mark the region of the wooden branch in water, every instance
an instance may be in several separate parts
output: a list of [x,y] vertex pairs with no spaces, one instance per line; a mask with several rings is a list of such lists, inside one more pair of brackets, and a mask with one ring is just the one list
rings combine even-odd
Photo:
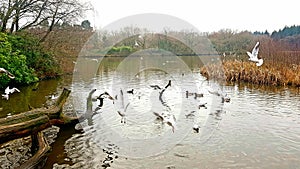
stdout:
[[53,125],[57,125],[71,123],[77,120],[78,122],[78,118],[73,118],[62,115],[62,110],[63,106],[67,99],[71,91],[65,88],[62,93],[54,105],[49,108],[40,108],[29,110],[31,111],[24,112],[14,116],[0,119],[0,144],[14,139],[20,138],[34,134]]
[[[17,169],[33,169],[37,168],[42,165],[43,165],[43,161],[44,163],[47,157],[47,153],[49,152],[50,148],[49,144],[47,142],[44,137],[42,132],[38,132],[34,137],[31,138],[36,138],[38,143],[38,150],[28,161],[21,165],[22,166],[17,167]],[[33,143],[36,141],[32,140],[32,144]]]
[[54,105],[48,108],[38,108],[34,109],[9,117],[0,119],[0,144],[12,140],[32,135],[32,145],[34,150],[35,146],[38,142],[38,150],[33,157],[30,158],[27,162],[17,168],[36,168],[41,166],[47,156],[47,152],[51,149],[44,138],[41,131],[53,125],[59,126],[62,125],[67,125],[69,124],[74,125],[85,119],[91,119],[93,115],[92,106],[92,95],[95,91],[95,89],[90,92],[87,101],[87,112],[80,117],[71,117],[63,115],[62,112],[63,106],[67,99],[71,91],[65,88],[62,93]]

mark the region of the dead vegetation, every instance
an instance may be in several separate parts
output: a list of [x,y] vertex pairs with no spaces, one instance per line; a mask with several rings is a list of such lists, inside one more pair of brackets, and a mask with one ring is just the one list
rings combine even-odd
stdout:
[[201,68],[201,74],[210,79],[220,79],[225,80],[228,82],[244,82],[262,85],[283,86],[289,86],[300,87],[300,65],[294,64],[289,65],[269,63],[265,63],[261,67],[257,67],[254,63],[246,61],[230,60],[229,61],[225,61],[220,65],[206,65]]

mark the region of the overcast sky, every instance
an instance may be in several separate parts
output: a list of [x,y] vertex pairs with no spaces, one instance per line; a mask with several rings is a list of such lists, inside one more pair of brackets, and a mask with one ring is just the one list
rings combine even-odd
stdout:
[[102,28],[117,20],[128,16],[147,13],[158,13],[165,14],[180,18],[196,27],[200,32],[210,32],[217,31],[221,29],[230,29],[240,31],[246,30],[251,31],[263,31],[267,30],[271,33],[275,30],[281,29],[285,26],[300,25],[300,16],[299,3],[295,0],[274,1],[262,0],[193,0],[195,1],[189,0],[150,0],[146,1],[140,0],[90,0],[95,9],[95,11],[87,16],[91,23],[98,28]]

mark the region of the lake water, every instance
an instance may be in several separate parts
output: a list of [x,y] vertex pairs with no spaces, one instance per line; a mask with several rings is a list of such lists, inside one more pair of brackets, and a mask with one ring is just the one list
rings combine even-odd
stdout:
[[[262,87],[243,84],[221,85],[215,82],[205,80],[198,71],[202,63],[198,57],[178,57],[158,56],[150,58],[146,56],[136,56],[124,58],[106,58],[97,61],[91,58],[84,58],[78,60],[72,84],[69,78],[40,82],[38,89],[33,91],[34,86],[21,88],[21,93],[13,95],[9,101],[1,100],[0,104],[3,109],[0,114],[3,118],[9,113],[15,113],[26,110],[29,104],[34,107],[39,107],[47,100],[46,96],[61,90],[66,86],[72,90],[68,103],[72,106],[77,115],[83,114],[87,110],[86,99],[90,91],[96,87],[95,96],[106,91],[113,97],[117,96],[115,100],[104,99],[104,106],[90,119],[80,123],[76,128],[83,128],[83,132],[77,132],[72,128],[64,128],[60,130],[58,139],[52,145],[53,149],[46,164],[45,168],[112,168],[120,169],[137,168],[233,168],[299,168],[300,162],[300,97],[298,89]],[[175,129],[173,133],[171,126],[157,119],[153,112],[163,112],[175,117]],[[232,99],[229,103],[222,103],[220,97],[210,94],[207,90],[218,90],[219,88]],[[166,86],[170,79],[172,84],[161,94],[162,90],[154,90],[150,85]],[[186,97],[186,91],[192,92],[203,93],[204,97],[196,98],[192,96]],[[128,103],[125,113],[126,123],[121,123],[121,117],[116,111],[123,111]],[[196,124],[200,126],[200,133],[196,132],[191,128]],[[207,108],[198,108],[200,103],[207,103]],[[93,103],[93,110],[97,107],[99,101]],[[120,90],[123,90],[123,102],[121,97]],[[125,91],[134,89],[132,94]],[[22,102],[22,106],[16,104]]]

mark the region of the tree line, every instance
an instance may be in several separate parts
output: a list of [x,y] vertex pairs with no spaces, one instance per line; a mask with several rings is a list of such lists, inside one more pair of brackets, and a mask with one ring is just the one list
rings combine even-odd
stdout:
[[198,54],[203,55],[216,54],[228,56],[227,58],[242,60],[246,60],[248,56],[246,54],[247,51],[251,51],[257,41],[261,42],[260,51],[260,55],[270,62],[277,62],[289,64],[290,63],[300,63],[300,59],[298,51],[300,46],[300,36],[296,35],[290,36],[280,39],[272,38],[267,31],[262,33],[243,31],[239,32],[228,29],[223,29],[217,32],[207,33],[196,32],[191,30],[174,31],[168,28],[160,33],[151,33],[151,31],[144,29],[132,27],[126,27],[117,31],[103,31],[95,32],[87,44],[86,48],[87,53],[84,55],[97,56],[102,56],[106,54],[110,55],[120,56],[129,55],[143,48],[145,49],[150,48],[157,48],[172,52],[177,55],[194,55]]
[[257,31],[253,32],[254,35],[265,35],[270,36],[275,39],[281,39],[286,38],[292,36],[296,36],[300,35],[300,26],[293,25],[291,26],[286,26],[282,29],[279,29],[277,32],[276,30],[274,31],[270,34],[267,30],[263,32]]
[[271,35],[272,38],[279,39],[285,38],[291,36],[295,36],[300,35],[300,26],[296,26],[294,25],[292,26],[286,26],[282,29],[279,29],[279,31],[273,31]]

